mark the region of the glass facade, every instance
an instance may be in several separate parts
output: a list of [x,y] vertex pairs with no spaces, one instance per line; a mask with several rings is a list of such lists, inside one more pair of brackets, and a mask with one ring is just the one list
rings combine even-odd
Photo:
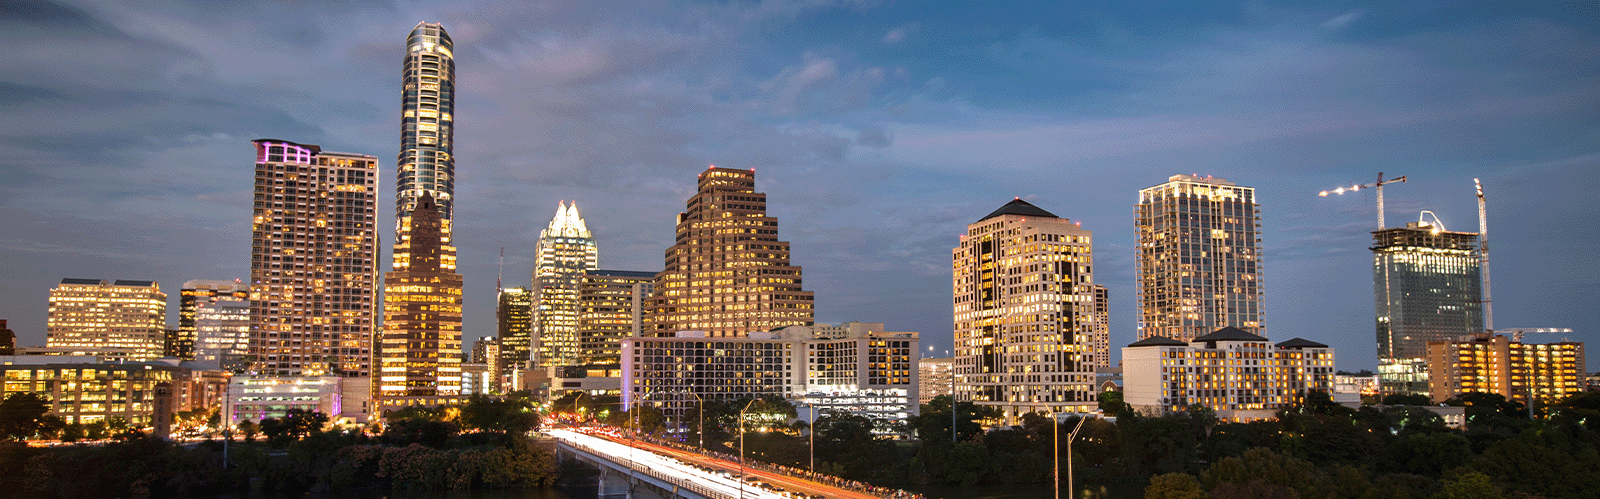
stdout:
[[556,215],[541,233],[535,249],[537,259],[533,272],[533,332],[537,342],[535,364],[537,368],[580,365],[585,362],[580,336],[580,293],[585,273],[597,269],[597,244],[574,204],[568,207],[563,201],[558,207]]
[[531,360],[530,348],[531,342],[532,320],[531,316],[532,294],[528,287],[500,288],[496,307],[500,362],[496,365],[500,367],[499,377],[508,381],[514,378],[511,372],[525,369],[527,361]]
[[454,162],[453,151],[453,112],[455,71],[452,40],[440,23],[418,23],[408,37],[403,66],[401,149],[397,159],[397,203],[396,220],[408,216],[420,197],[426,193],[433,198],[444,220],[453,220]]
[[215,280],[192,280],[184,283],[180,294],[178,327],[175,339],[166,356],[192,360],[196,359],[196,351],[198,338],[197,327],[197,313],[204,304],[222,300],[248,300],[248,288],[241,281]]
[[168,296],[161,291],[158,282],[119,280],[110,283],[97,279],[64,279],[50,292],[47,326],[47,347],[73,349],[89,352],[111,349],[126,352],[128,360],[145,360],[163,356]]
[[1141,190],[1136,210],[1138,245],[1136,268],[1139,309],[1137,338],[1157,336],[1184,341],[1230,326],[1258,335],[1266,335],[1262,321],[1261,257],[1259,233],[1259,207],[1253,188],[1238,186],[1223,179],[1175,174],[1168,182]]
[[614,365],[620,363],[620,339],[636,335],[641,326],[642,301],[650,296],[656,272],[606,270],[585,272],[580,288],[579,305],[579,348],[584,364]]
[[1450,340],[1483,332],[1480,262],[1476,252],[1477,234],[1448,231],[1437,225],[1415,222],[1403,228],[1391,228],[1373,232],[1376,333],[1381,389],[1387,393],[1412,393],[1425,394],[1429,392],[1426,362],[1428,343]]

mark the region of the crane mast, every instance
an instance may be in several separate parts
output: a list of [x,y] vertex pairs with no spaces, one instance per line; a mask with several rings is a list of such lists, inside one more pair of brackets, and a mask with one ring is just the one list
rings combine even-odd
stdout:
[[1479,241],[1478,250],[1480,258],[1480,269],[1482,276],[1482,300],[1483,322],[1485,330],[1492,331],[1493,327],[1491,284],[1490,276],[1488,235],[1486,213],[1486,201],[1480,179],[1474,178],[1478,206],[1479,228]]

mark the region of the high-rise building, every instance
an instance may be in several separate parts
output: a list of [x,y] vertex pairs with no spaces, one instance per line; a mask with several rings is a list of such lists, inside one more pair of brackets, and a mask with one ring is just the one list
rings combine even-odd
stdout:
[[532,343],[532,292],[526,287],[500,288],[496,308],[498,340],[501,359],[498,365],[499,370],[496,375],[504,388],[517,386],[518,374],[527,369],[527,364],[531,359],[530,347]]
[[192,360],[196,358],[195,352],[197,337],[196,315],[202,304],[223,300],[248,300],[249,287],[238,280],[191,280],[184,283],[180,293],[178,324],[175,337],[170,342],[170,349],[166,352],[166,356]]
[[1163,337],[1145,338],[1122,349],[1124,372],[1124,401],[1135,410],[1152,416],[1184,410],[1192,404],[1211,408],[1224,421],[1245,421],[1276,418],[1275,411],[1295,403],[1299,395],[1311,389],[1331,393],[1334,386],[1334,350],[1323,344],[1297,338],[1274,344],[1266,338],[1232,327],[1227,327],[1185,342]]
[[579,349],[583,364],[615,364],[619,362],[621,338],[640,335],[644,302],[650,296],[656,272],[613,270],[593,270],[585,273],[580,285],[579,302]]
[[196,335],[194,353],[194,360],[215,364],[219,368],[230,371],[243,370],[236,363],[248,354],[250,305],[249,300],[222,299],[200,303],[194,313]]
[[1108,341],[1105,314],[1093,277],[1092,233],[1076,224],[1020,199],[1015,199],[968,226],[967,232],[952,251],[957,400],[999,408],[1010,421],[1028,412],[1091,411],[1097,403],[1096,369],[1102,366],[1094,348]]
[[1426,360],[1428,343],[1445,341],[1484,332],[1481,302],[1480,260],[1477,254],[1477,234],[1447,231],[1441,224],[1418,221],[1401,228],[1386,228],[1373,232],[1375,307],[1380,387],[1386,393],[1426,394],[1430,390]]
[[580,294],[585,272],[598,269],[597,245],[574,203],[568,207],[563,200],[546,229],[542,230],[535,247],[536,261],[532,274],[533,336],[535,340],[534,359],[536,368],[580,365],[584,362],[580,337]]
[[1583,342],[1565,341],[1547,344],[1524,343],[1519,339],[1485,332],[1459,339],[1428,342],[1427,347],[1430,390],[1433,402],[1441,402],[1468,392],[1493,393],[1526,403],[1532,398],[1547,404],[1586,391],[1586,361]]
[[950,357],[942,358],[922,358],[919,362],[919,403],[926,406],[933,398],[943,395],[948,396],[952,394],[955,379],[953,375],[954,358]]
[[374,210],[377,198],[377,160],[374,156],[321,151],[320,146],[268,139],[253,140],[256,149],[253,233],[251,252],[249,346],[252,373],[264,376],[310,376],[335,375],[363,377],[371,375],[376,258]]
[[755,171],[712,167],[698,175],[698,192],[687,201],[686,210],[677,216],[675,244],[665,252],[665,269],[658,274],[650,306],[648,336],[670,336],[682,330],[705,331],[710,337],[734,337],[755,331],[766,331],[792,325],[813,325],[814,293],[802,290],[802,267],[790,265],[790,243],[778,240],[778,220],[766,214],[766,194],[755,191]]
[[1157,336],[1184,341],[1227,327],[1235,327],[1257,335],[1265,335],[1262,319],[1261,265],[1259,207],[1253,188],[1238,186],[1224,179],[1176,174],[1165,183],[1141,190],[1136,210],[1138,253],[1135,264],[1138,281],[1138,338]]
[[166,328],[167,296],[155,281],[117,280],[111,283],[98,279],[77,279],[67,278],[50,291],[46,346],[50,348],[71,349],[84,352],[124,351],[128,360],[143,360],[161,357]]
[[408,34],[403,76],[401,145],[397,161],[397,220],[407,217],[423,194],[430,195],[439,208],[441,220],[453,220],[454,164],[453,151],[453,120],[455,89],[454,82],[453,41],[441,24],[421,22]]
[[441,219],[441,213],[429,194],[423,193],[408,216],[401,218],[401,230],[394,247],[394,270],[384,274],[384,320],[380,343],[381,369],[378,392],[383,406],[412,405],[435,405],[442,401],[437,398],[460,396],[460,355],[462,344],[462,277],[456,273],[456,252],[452,245],[447,221]]

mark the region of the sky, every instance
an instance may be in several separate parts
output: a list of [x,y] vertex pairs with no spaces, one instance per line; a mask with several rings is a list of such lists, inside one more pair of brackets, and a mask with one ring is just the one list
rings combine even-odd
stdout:
[[1477,231],[1473,178],[1481,178],[1487,193],[1496,327],[1573,327],[1572,341],[1600,340],[1600,75],[1600,2],[1101,2],[781,1],[671,2],[623,2],[0,2],[0,199],[0,312],[25,346],[44,344],[48,293],[63,277],[157,280],[173,302],[186,280],[248,278],[254,138],[276,138],[380,157],[379,231],[391,240],[394,160],[399,150],[401,64],[406,34],[420,21],[442,22],[454,39],[458,82],[456,116],[456,239],[465,286],[465,338],[494,335],[495,277],[512,286],[529,282],[535,241],[562,201],[575,201],[598,241],[601,269],[656,271],[673,239],[674,221],[707,165],[757,169],[757,185],[815,296],[817,322],[879,321],[892,331],[918,331],[940,357],[951,345],[950,251],[967,225],[1017,196],[1093,231],[1096,281],[1110,287],[1112,351],[1135,340],[1134,206],[1138,191],[1180,173],[1218,176],[1256,189],[1261,211],[1266,334],[1275,340],[1303,337],[1334,346],[1340,370],[1376,366],[1370,239],[1377,215],[1370,191],[1323,198],[1320,191],[1386,176],[1408,176],[1385,190],[1391,227],[1432,210],[1450,230]]

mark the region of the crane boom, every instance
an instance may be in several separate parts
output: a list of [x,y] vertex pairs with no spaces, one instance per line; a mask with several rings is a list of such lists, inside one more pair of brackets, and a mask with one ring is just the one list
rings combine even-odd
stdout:
[[1385,214],[1384,205],[1383,186],[1387,184],[1399,182],[1403,184],[1407,180],[1406,176],[1385,180],[1383,177],[1383,172],[1379,172],[1375,183],[1354,185],[1348,188],[1342,187],[1337,188],[1332,191],[1320,191],[1319,196],[1325,197],[1332,193],[1341,195],[1347,192],[1353,192],[1367,188],[1372,188],[1376,190],[1377,206],[1377,215],[1379,230],[1385,229]]
[[1478,251],[1480,258],[1480,270],[1482,277],[1482,301],[1483,321],[1485,330],[1493,330],[1492,302],[1489,257],[1488,235],[1486,213],[1486,201],[1480,179],[1474,178],[1478,206],[1479,228],[1479,238]]

